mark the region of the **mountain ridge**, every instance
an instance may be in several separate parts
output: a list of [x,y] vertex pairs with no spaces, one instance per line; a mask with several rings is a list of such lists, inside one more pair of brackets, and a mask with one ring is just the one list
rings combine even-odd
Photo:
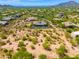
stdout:
[[56,7],[79,7],[79,3],[78,3],[74,1],[71,1],[67,2],[61,3],[55,6]]
[[21,7],[25,8],[28,7],[26,8],[33,7],[79,7],[79,3],[78,3],[74,1],[68,1],[70,2],[66,2],[55,5],[47,6],[19,6],[7,5],[0,5],[0,7],[14,7],[23,8]]

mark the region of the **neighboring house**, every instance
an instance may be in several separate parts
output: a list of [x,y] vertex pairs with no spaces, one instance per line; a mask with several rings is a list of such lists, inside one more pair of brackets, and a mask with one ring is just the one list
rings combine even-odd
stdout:
[[63,18],[64,17],[64,13],[62,12],[61,12],[54,17],[58,17]]
[[11,20],[11,17],[4,17],[3,16],[2,21],[7,21]]
[[60,18],[63,18],[64,17],[64,13],[62,11],[59,15]]
[[68,27],[73,28],[71,27],[76,27],[76,25],[74,23],[70,22],[65,22],[61,23],[64,24],[64,27]]
[[53,18],[53,20],[61,20],[63,19],[57,18]]
[[37,19],[37,17],[29,17],[29,18],[25,20],[27,21],[36,21]]
[[14,16],[16,17],[21,17],[21,14],[19,13]]
[[1,15],[5,16],[9,15],[4,13]]
[[79,31],[74,31],[76,32],[72,32],[71,35],[72,38],[77,38],[75,37],[79,36]]
[[36,21],[38,22],[33,22],[34,25],[39,26],[46,26],[48,24],[46,22],[42,21]]
[[14,20],[17,18],[12,16],[11,19]]
[[12,15],[12,16],[9,17],[13,20],[17,19],[16,18],[16,17]]
[[14,14],[14,12],[11,12],[11,14]]
[[48,28],[48,26],[47,22],[41,21],[35,21],[34,23],[33,21],[32,28]]
[[68,15],[68,18],[72,18],[73,19],[78,17],[78,15]]
[[7,25],[9,23],[6,21],[0,21],[0,25]]

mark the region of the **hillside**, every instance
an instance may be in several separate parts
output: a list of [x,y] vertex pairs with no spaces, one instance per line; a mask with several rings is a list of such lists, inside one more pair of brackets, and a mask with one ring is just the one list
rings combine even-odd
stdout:
[[[51,24],[52,27],[47,29],[29,29],[25,27],[23,27],[22,26],[24,26],[24,25],[20,24],[23,22],[23,21],[24,20],[20,21],[20,23],[16,22],[15,25],[11,25],[6,27],[8,28],[4,30],[2,36],[5,32],[6,30],[6,33],[9,33],[4,35],[7,35],[6,39],[2,39],[1,41],[6,43],[5,44],[1,46],[3,50],[5,49],[14,51],[11,53],[13,53],[17,52],[20,47],[21,46],[17,46],[22,43],[19,42],[24,42],[21,44],[24,44],[24,46],[27,50],[28,52],[32,53],[32,54],[34,57],[34,59],[40,59],[38,58],[39,56],[39,55],[43,54],[47,56],[47,59],[58,58],[59,58],[59,54],[56,53],[58,53],[57,50],[58,49],[63,45],[64,45],[66,50],[65,55],[68,55],[72,57],[73,56],[77,56],[75,55],[79,54],[79,50],[78,52],[77,49],[73,48],[75,49],[71,48],[73,47],[71,43],[70,45],[70,42],[66,41],[69,39],[67,37],[66,39],[65,32],[63,32],[63,29],[55,27],[55,26]],[[17,24],[17,23],[21,25],[21,26],[19,26],[16,27],[16,23]],[[21,30],[20,28],[21,27]]]

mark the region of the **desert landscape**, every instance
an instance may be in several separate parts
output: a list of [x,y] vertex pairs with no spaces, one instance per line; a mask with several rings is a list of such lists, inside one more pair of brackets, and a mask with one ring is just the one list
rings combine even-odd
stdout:
[[4,8],[1,8],[0,11],[0,59],[79,59],[79,4],[77,2],[73,1],[68,1],[70,2],[63,3],[52,7],[48,7],[36,8],[38,7],[30,8],[25,8],[21,7],[16,8],[11,6],[3,7],[5,6],[3,5],[0,6]]

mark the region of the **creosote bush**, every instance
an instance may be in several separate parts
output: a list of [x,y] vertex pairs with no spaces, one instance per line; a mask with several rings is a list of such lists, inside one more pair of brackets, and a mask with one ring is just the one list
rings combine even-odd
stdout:
[[43,46],[46,50],[50,50],[50,43],[49,42],[45,42],[44,44],[43,42]]
[[59,53],[60,58],[65,58],[63,57],[67,55],[65,54],[67,51],[64,45],[61,45],[57,50],[58,55]]
[[11,59],[33,59],[33,55],[26,50],[26,48],[22,47],[20,47],[20,50],[18,52],[13,55]]
[[20,47],[25,46],[24,42],[22,41],[20,41],[18,45]]
[[39,57],[39,59],[47,59],[47,56],[43,54],[42,53]]
[[7,39],[7,36],[4,34],[0,34],[0,37],[3,39]]

